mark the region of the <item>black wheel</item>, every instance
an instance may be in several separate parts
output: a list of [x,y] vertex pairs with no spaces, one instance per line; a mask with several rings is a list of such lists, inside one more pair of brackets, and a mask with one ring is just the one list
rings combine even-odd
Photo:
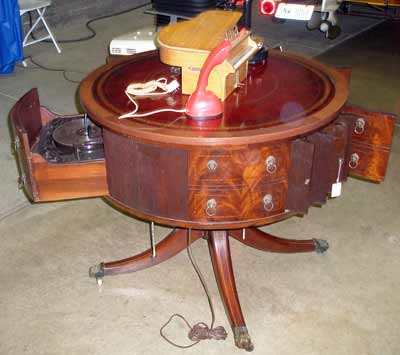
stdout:
[[312,16],[310,20],[306,22],[306,28],[311,31],[311,30],[315,30],[319,28],[322,21],[321,16],[321,14],[317,12],[313,12]]
[[320,31],[324,33],[326,33],[326,37],[332,25],[330,21],[324,20],[325,21],[321,21],[319,28]]
[[326,37],[331,40],[335,39],[341,34],[341,30],[340,26],[336,25],[331,25],[326,34]]

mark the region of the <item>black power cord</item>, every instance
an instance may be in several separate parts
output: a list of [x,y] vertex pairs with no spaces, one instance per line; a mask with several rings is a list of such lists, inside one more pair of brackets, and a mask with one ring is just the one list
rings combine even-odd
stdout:
[[[89,25],[92,23],[101,20],[121,15],[132,11],[137,10],[150,4],[149,2],[142,5],[137,6],[129,9],[114,13],[94,18],[86,22],[85,25],[91,33],[90,35],[84,37],[73,39],[69,39],[59,40],[56,42],[63,43],[72,43],[85,41],[89,40],[93,38],[97,35],[96,31]],[[61,72],[65,80],[69,82],[79,84],[80,81],[70,79],[67,75],[67,73],[76,73],[86,75],[86,73],[79,72],[62,68],[56,68],[48,67],[34,60],[32,56],[24,57],[24,60],[29,59],[36,67],[35,69],[39,68],[40,69],[53,72]],[[32,18],[29,12],[29,17],[30,25],[32,28]],[[49,40],[45,40],[41,42],[51,43],[53,42]],[[32,39],[36,39],[33,33],[31,33]]]

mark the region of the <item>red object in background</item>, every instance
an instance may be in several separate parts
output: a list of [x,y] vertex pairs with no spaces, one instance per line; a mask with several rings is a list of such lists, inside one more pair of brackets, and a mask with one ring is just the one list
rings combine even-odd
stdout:
[[222,115],[223,111],[221,100],[212,92],[206,90],[210,73],[215,66],[222,63],[227,57],[231,48],[231,42],[226,40],[225,40],[210,53],[205,62],[201,70],[196,89],[188,100],[186,107],[186,113],[188,117],[197,120],[203,120],[219,118]]
[[275,13],[276,7],[276,3],[272,0],[261,0],[259,4],[259,11],[264,15],[272,15]]

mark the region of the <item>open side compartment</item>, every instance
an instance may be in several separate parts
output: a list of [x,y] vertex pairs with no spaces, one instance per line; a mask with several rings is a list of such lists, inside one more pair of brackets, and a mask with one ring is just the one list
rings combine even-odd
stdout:
[[337,119],[327,126],[311,135],[294,140],[291,145],[291,163],[288,176],[289,184],[286,205],[287,209],[300,214],[305,214],[311,205],[320,205],[325,203],[328,196],[334,194],[334,187],[338,188],[337,184],[345,181],[348,175],[362,178],[375,182],[380,182],[384,180],[386,173],[392,141],[395,119],[395,115],[370,111],[354,106],[346,105],[342,110]]
[[85,157],[78,157],[78,159],[48,159],[54,154],[46,154],[45,148],[39,146],[47,128],[57,120],[61,123],[76,120],[83,120],[83,115],[58,116],[40,105],[37,89],[32,89],[21,98],[11,110],[11,121],[14,133],[14,147],[16,152],[20,170],[20,182],[30,199],[35,202],[64,200],[108,195],[108,190],[104,158],[89,159]]
[[354,128],[352,133],[350,158],[348,164],[350,175],[362,178],[376,182],[382,182],[385,177],[389,159],[396,116],[392,114],[368,111],[362,108],[350,105],[346,105],[342,111],[342,115],[350,119],[354,120]]

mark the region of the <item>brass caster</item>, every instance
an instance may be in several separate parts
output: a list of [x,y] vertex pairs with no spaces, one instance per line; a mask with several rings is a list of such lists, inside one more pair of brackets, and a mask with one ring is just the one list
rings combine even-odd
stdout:
[[103,263],[92,266],[92,267],[89,268],[89,277],[95,278],[97,283],[99,287],[101,287],[103,283],[103,278],[105,275],[104,271],[104,267]]
[[252,342],[246,326],[241,326],[239,327],[235,327],[233,330],[234,335],[235,343],[238,348],[243,349],[249,352],[253,351],[254,350],[254,346]]
[[320,254],[321,254],[327,251],[329,247],[329,245],[327,241],[322,239],[313,239],[315,246],[315,251]]

